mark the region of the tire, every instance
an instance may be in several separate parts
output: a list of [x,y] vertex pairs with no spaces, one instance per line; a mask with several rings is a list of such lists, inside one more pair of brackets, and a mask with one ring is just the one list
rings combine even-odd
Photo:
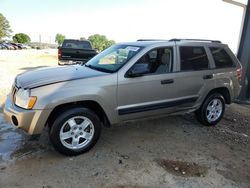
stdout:
[[225,109],[225,100],[223,96],[221,94],[217,93],[213,93],[207,97],[201,106],[195,113],[198,121],[204,125],[209,126],[214,126],[218,123],[219,123],[223,116]]
[[88,151],[95,145],[98,140],[100,136],[101,130],[101,124],[99,119],[97,115],[92,111],[86,108],[74,108],[67,110],[60,114],[55,120],[51,128],[49,135],[52,144],[57,151],[63,154],[70,156],[78,155],[84,153]]

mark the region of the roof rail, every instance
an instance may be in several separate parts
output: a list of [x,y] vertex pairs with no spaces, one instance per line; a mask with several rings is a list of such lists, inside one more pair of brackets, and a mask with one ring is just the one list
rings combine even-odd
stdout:
[[159,39],[139,39],[136,41],[167,41],[169,40]]
[[193,41],[208,42],[216,43],[220,43],[222,42],[218,40],[214,40],[202,39],[179,39],[173,38],[175,39],[171,39],[168,41]]

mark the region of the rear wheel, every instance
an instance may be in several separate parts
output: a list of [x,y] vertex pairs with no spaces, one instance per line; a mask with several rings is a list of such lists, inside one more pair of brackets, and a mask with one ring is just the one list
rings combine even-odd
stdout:
[[93,147],[96,143],[100,135],[101,129],[101,124],[99,119],[95,113],[88,109],[84,108],[74,108],[66,111],[57,117],[53,124],[51,128],[50,135],[50,139],[55,149],[61,153],[68,155],[77,155],[86,152]]
[[214,93],[207,97],[202,105],[199,110],[196,111],[196,116],[198,120],[199,121],[203,124],[208,126],[212,126],[217,124],[222,118],[225,110],[225,102],[224,98],[221,94],[217,93]]

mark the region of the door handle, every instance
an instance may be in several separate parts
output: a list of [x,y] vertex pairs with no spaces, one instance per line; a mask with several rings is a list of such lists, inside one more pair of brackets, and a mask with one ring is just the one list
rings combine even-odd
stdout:
[[174,80],[172,79],[168,79],[166,80],[162,80],[161,82],[162,86],[164,84],[170,84],[174,83]]
[[205,75],[204,74],[203,79],[212,79],[213,77],[213,75]]

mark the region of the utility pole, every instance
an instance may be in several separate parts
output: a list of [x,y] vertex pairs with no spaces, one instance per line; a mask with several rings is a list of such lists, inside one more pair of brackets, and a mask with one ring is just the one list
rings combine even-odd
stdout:
[[41,34],[39,34],[39,42],[41,45]]

